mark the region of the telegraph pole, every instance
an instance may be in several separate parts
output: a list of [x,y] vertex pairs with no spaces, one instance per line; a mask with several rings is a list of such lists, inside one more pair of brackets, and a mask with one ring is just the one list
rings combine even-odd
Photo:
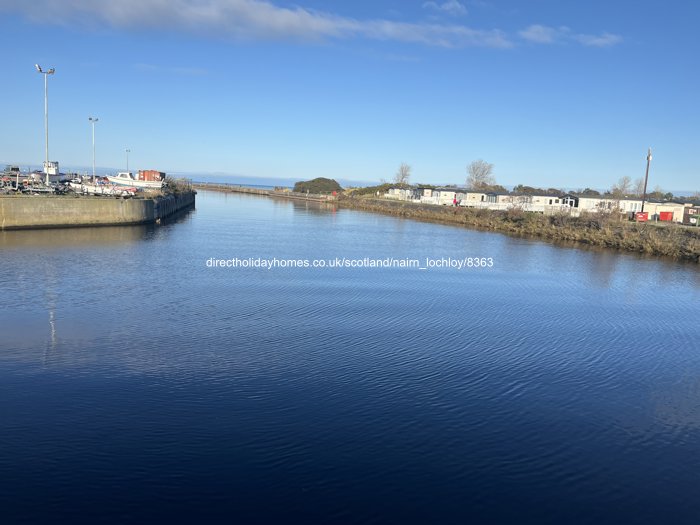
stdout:
[[644,206],[646,198],[648,178],[650,165],[652,158],[651,148],[648,149],[646,171],[644,185],[641,211],[643,214],[644,210]]

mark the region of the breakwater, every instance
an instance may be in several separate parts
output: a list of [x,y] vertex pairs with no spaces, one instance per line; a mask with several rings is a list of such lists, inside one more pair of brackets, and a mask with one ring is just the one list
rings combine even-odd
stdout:
[[207,183],[197,183],[193,184],[196,189],[229,193],[240,193],[270,197],[318,202],[332,202],[336,200],[335,196],[329,195],[294,192],[287,189],[268,189],[249,187],[229,184]]
[[439,206],[361,197],[343,196],[336,201],[339,207],[385,214],[418,220],[450,224],[520,236],[537,238],[553,242],[570,242],[621,250],[700,263],[700,229],[671,224],[658,225],[647,223],[637,223],[620,220],[613,215],[599,214],[583,214],[577,218],[567,215],[544,215],[515,209],[502,211],[463,207]]
[[188,191],[179,193],[148,198],[115,199],[106,197],[19,195],[0,197],[0,230],[52,228],[88,226],[107,226],[145,224],[157,222],[183,210],[194,207],[196,191]]

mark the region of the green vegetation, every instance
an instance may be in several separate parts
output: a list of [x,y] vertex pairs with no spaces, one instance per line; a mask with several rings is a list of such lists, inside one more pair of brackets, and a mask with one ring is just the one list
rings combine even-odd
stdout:
[[574,194],[579,196],[582,197],[600,197],[601,193],[598,191],[587,187],[587,188],[573,192]]
[[408,188],[412,187],[407,184],[384,183],[376,186],[365,187],[359,188],[355,188],[348,190],[344,193],[355,197],[368,196],[376,196],[377,192],[382,196],[391,188]]
[[[564,190],[553,188],[544,189],[520,184],[513,188],[513,193],[517,194],[534,195],[547,195],[558,196],[566,193]],[[596,191],[595,193],[599,195]]]
[[506,194],[510,193],[504,186],[496,184],[492,185],[486,185],[482,186],[477,190],[472,191],[478,191],[484,193],[497,193]]
[[329,194],[333,192],[338,192],[342,191],[342,188],[335,180],[321,177],[320,178],[316,178],[309,181],[303,181],[297,182],[294,186],[293,191],[302,193],[325,194]]
[[177,195],[183,193],[192,192],[192,185],[191,180],[183,178],[173,178],[169,176],[166,176],[162,191],[163,194],[172,194]]

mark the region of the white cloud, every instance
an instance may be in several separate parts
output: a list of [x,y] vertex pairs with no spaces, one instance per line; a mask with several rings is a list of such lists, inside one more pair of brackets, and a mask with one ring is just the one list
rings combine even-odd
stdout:
[[608,33],[604,33],[601,35],[584,35],[586,34],[575,35],[575,39],[582,44],[587,46],[602,47],[606,47],[616,45],[622,41],[622,37],[618,35]]
[[565,26],[561,26],[557,28],[535,24],[528,27],[517,34],[522,38],[527,41],[538,44],[552,44],[560,42],[573,41],[586,46],[597,47],[606,47],[615,45],[623,41],[621,36],[608,33],[604,33],[600,35],[593,35],[573,33],[571,29]]
[[[279,7],[270,0],[0,0],[0,12],[18,13],[38,24],[61,24],[69,26],[83,26],[91,28],[105,26],[129,30],[160,29],[193,33],[232,39],[265,39],[315,41],[358,38],[409,43],[450,48],[476,47],[503,48],[513,47],[515,43],[509,35],[497,29],[483,30],[456,24],[400,22],[383,19],[361,20],[300,7]],[[593,47],[613,46],[621,42],[623,37],[609,33],[599,35],[574,33],[567,27],[551,27],[535,24],[517,33],[522,40],[539,44],[550,44],[567,41]],[[456,0],[447,0],[441,2],[427,1],[423,7],[454,15],[467,14],[464,4]]]
[[[314,40],[362,38],[417,43],[433,46],[450,47],[480,46],[498,48],[512,47],[512,43],[503,32],[496,30],[479,30],[460,25],[405,23],[381,19],[361,20],[299,7],[280,7],[267,0],[11,0],[0,0],[0,11],[20,12],[36,23],[94,26],[95,22],[126,29],[161,28],[215,35],[229,38]],[[440,4],[446,9],[459,10],[459,2],[450,1]]]
[[463,4],[456,0],[449,0],[440,4],[434,1],[428,1],[423,3],[423,8],[430,9],[434,10],[438,12],[453,16],[463,16],[467,14],[467,9]]
[[559,39],[563,29],[557,29],[540,25],[532,25],[518,33],[524,39],[531,42],[544,44],[551,43]]

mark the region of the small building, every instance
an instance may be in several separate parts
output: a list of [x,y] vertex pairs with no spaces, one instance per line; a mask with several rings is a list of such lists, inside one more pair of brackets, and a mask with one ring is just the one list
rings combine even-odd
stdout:
[[435,201],[435,204],[442,205],[453,205],[457,192],[457,188],[438,188],[433,191],[433,197]]
[[663,201],[649,200],[645,205],[644,210],[649,213],[649,220],[670,221],[681,223],[684,221],[686,206],[682,203],[670,201]]
[[44,173],[50,176],[60,176],[59,162],[57,161],[44,161]]
[[397,187],[390,187],[384,195],[385,198],[389,199],[414,202],[417,201],[421,201],[424,193],[422,190],[426,190],[429,196],[431,190],[423,188]]
[[406,188],[394,187],[390,187],[385,194],[385,198],[397,200],[406,200],[407,191]]
[[542,196],[541,198],[544,202],[545,207],[546,206],[561,206],[564,204],[563,200],[564,200],[561,196],[557,195],[545,195],[547,196]]
[[571,194],[566,194],[561,196],[561,201],[564,206],[567,206],[571,208],[578,208],[579,206],[579,197],[575,195]]
[[413,196],[414,200],[420,201],[424,198],[431,198],[432,196],[433,188],[429,187],[418,187],[413,190]]
[[500,192],[492,191],[490,192],[486,192],[483,196],[483,202],[494,204],[506,204],[509,194],[505,192]]
[[683,224],[695,226],[700,226],[700,205],[691,205],[684,208]]
[[[642,203],[642,199],[638,198],[624,198],[620,199],[620,203],[619,207],[622,212],[630,213],[633,214],[641,211]],[[647,200],[647,205],[651,204],[651,202]],[[645,204],[645,211],[652,211],[647,209]]]
[[142,181],[154,181],[158,182],[164,180],[166,176],[166,173],[155,170],[138,170],[137,180]]
[[463,206],[479,206],[484,200],[485,193],[469,190],[465,190],[465,197],[461,200],[460,205]]
[[460,205],[462,201],[466,199],[467,195],[467,190],[463,189],[457,189],[455,193],[455,198],[457,202],[457,205]]
[[578,206],[579,210],[590,213],[601,212],[610,212],[619,208],[618,201],[608,196],[598,196],[594,197],[590,196],[579,196],[578,201]]
[[388,189],[384,195],[385,198],[392,199],[397,199],[397,201],[400,197],[400,188],[395,188],[393,187]]

